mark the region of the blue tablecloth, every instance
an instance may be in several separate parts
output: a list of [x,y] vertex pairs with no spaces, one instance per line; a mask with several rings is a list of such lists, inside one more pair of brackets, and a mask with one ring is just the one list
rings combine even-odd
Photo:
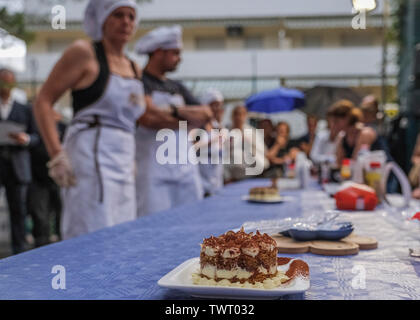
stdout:
[[[252,186],[269,185],[267,180],[250,180],[227,186],[219,194],[197,203],[162,212],[127,223],[0,260],[0,299],[189,299],[183,292],[161,288],[156,284],[160,278],[187,259],[199,256],[200,244],[205,237],[222,234],[228,230],[240,227],[245,221],[303,216],[334,207],[333,201],[323,192],[316,188],[303,191],[282,191],[294,200],[278,204],[261,205],[249,203],[241,199]],[[311,273],[311,288],[304,295],[288,297],[298,299],[420,299],[420,261],[408,256],[408,245],[419,242],[414,233],[403,232],[383,216],[381,209],[374,212],[342,213],[355,224],[357,233],[376,237],[379,241],[379,249],[360,252],[357,256],[327,257],[310,254],[294,255],[303,259],[309,264]],[[66,290],[53,290],[52,281],[56,275],[51,271],[55,265],[65,266],[66,275]],[[358,278],[362,275],[366,281],[360,285]]]

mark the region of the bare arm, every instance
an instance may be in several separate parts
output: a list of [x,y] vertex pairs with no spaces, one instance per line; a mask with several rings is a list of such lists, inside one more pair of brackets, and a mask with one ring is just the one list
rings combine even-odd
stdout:
[[411,160],[414,165],[420,164],[420,133],[417,138],[416,144],[413,152]]
[[60,152],[62,148],[53,114],[52,109],[56,101],[69,89],[75,88],[83,78],[87,70],[87,65],[93,56],[88,47],[89,43],[82,41],[77,41],[65,51],[63,55],[53,68],[47,80],[42,87],[34,105],[34,114],[42,137],[46,146],[48,152],[51,158],[55,157]]
[[163,129],[165,128],[174,129],[178,128],[178,119],[172,117],[170,108],[165,108],[165,109],[155,106],[150,96],[146,96],[146,112],[138,119],[137,124],[148,128],[155,129]]
[[273,146],[266,152],[266,156],[269,161],[273,164],[277,164],[277,165],[285,163],[286,157],[287,156],[279,157],[277,155],[281,149],[286,147],[287,143],[286,139],[282,137],[277,137],[277,138]]
[[[137,124],[152,129],[178,129],[180,119],[173,117],[171,108],[162,108],[155,105],[152,99],[148,94],[145,98],[146,102],[146,112],[138,119]],[[212,117],[211,109],[207,106],[190,106],[186,107],[181,107],[177,108],[179,116],[189,122],[189,127],[194,128],[202,127],[209,122]],[[136,63],[135,65],[138,75],[143,74],[141,69]]]
[[[174,117],[170,114],[172,113],[170,108],[162,108],[155,106],[150,96],[146,96],[146,105],[147,105],[145,114],[138,120],[138,123],[148,128],[155,129],[161,129],[165,128],[176,129],[178,128],[180,119]],[[180,117],[189,123],[190,127],[198,128],[203,126],[211,120],[212,114],[210,107],[206,106],[190,106],[186,107],[180,107],[177,109]]]

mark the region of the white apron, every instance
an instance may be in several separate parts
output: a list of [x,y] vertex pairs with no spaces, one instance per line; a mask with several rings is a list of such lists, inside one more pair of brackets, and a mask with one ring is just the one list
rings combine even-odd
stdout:
[[136,219],[135,182],[135,142],[134,137],[136,120],[140,117],[145,110],[144,93],[143,83],[136,79],[126,78],[110,73],[106,88],[100,99],[91,105],[78,112],[67,132],[64,142],[64,147],[70,159],[77,181],[76,187],[62,189],[63,199],[63,210],[61,222],[62,239],[66,239],[131,220]]
[[[137,166],[136,183],[137,205],[137,217],[144,216],[156,212],[169,209],[180,205],[199,200],[203,198],[203,190],[200,178],[198,165],[189,164],[180,164],[176,161],[177,164],[168,164],[162,165],[157,162],[156,158],[156,154],[159,147],[163,142],[155,140],[158,130],[149,129],[139,125],[136,134],[136,160]],[[158,106],[165,107],[171,104],[175,106],[181,106],[185,105],[183,97],[179,95],[172,95],[168,93],[159,91],[154,91],[152,97],[154,104]],[[177,143],[177,147],[179,144],[179,131],[176,129]],[[188,141],[188,151],[193,145]]]

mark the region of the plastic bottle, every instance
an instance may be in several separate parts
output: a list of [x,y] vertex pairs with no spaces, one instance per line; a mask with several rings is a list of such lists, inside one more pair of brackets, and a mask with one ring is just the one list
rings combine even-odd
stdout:
[[360,147],[358,154],[358,158],[363,157],[365,155],[370,153],[370,149],[368,145],[364,144]]
[[366,184],[374,189],[375,189],[377,195],[380,200],[382,197],[381,185],[382,173],[381,162],[373,161],[375,162],[371,162],[370,161],[369,168],[365,173],[364,177],[365,177]]
[[351,159],[343,159],[342,163],[342,167],[341,168],[340,173],[342,180],[350,180],[352,176],[351,165]]
[[292,179],[296,177],[296,168],[295,163],[290,163],[289,165],[288,163],[287,170],[287,178],[291,178]]
[[322,162],[320,166],[320,178],[321,184],[324,184],[329,182],[330,178],[330,169],[329,164],[326,160],[325,162]]
[[352,179],[354,182],[362,184],[365,183],[364,178],[364,166],[365,160],[370,154],[371,153],[368,145],[364,144],[360,148],[359,152],[358,152],[356,161],[353,163],[352,172]]

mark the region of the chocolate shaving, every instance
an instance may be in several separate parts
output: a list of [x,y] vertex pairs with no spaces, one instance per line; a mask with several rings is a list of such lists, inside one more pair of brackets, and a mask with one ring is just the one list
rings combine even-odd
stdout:
[[281,257],[277,257],[277,264],[280,265],[284,265],[290,262],[291,258]]
[[224,234],[217,237],[212,236],[208,238],[203,240],[203,246],[209,246],[215,248],[219,248],[223,251],[224,249],[237,248],[247,248],[258,247],[263,250],[262,243],[276,247],[276,241],[267,234],[261,234],[258,230],[255,235],[252,233],[245,233],[242,226],[241,230],[235,233],[234,231],[229,231]]

